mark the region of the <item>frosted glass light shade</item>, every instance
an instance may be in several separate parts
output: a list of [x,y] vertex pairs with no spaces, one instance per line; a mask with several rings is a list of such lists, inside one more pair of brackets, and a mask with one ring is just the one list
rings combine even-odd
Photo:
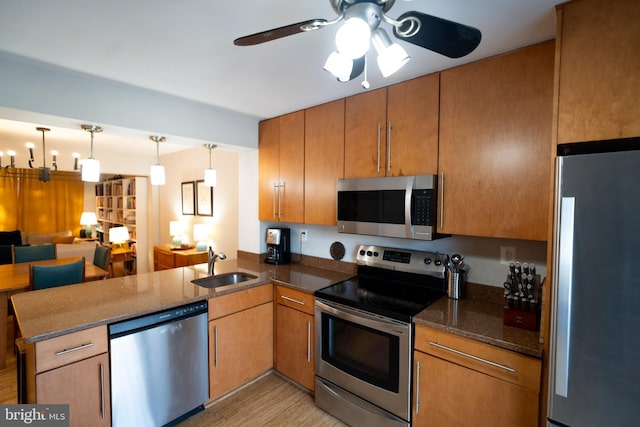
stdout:
[[88,182],[98,182],[100,178],[100,163],[97,159],[91,158],[82,160],[82,172],[81,176],[83,181]]
[[159,164],[154,164],[156,165],[151,165],[150,170],[150,175],[151,185],[165,185],[165,167]]
[[346,20],[344,24],[337,30],[335,39],[338,52],[350,59],[356,59],[361,57],[368,51],[370,44],[371,30],[368,24],[362,19],[355,17]]
[[397,71],[408,62],[410,58],[404,49],[399,45],[394,43],[387,48],[382,52],[381,52],[377,58],[378,66],[384,78],[388,77]]
[[123,227],[114,227],[109,229],[109,241],[113,243],[124,243],[128,241],[130,236],[127,227],[121,226]]
[[205,169],[204,174],[204,185],[208,187],[215,187],[217,184],[217,173],[215,169],[207,168],[209,169]]
[[323,68],[330,73],[336,77],[339,81],[344,82],[348,81],[350,77],[353,67],[353,61],[345,56],[337,52],[332,52],[325,63]]

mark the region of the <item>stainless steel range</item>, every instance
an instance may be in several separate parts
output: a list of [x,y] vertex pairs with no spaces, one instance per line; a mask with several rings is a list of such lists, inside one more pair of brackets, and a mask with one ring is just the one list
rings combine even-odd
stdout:
[[411,389],[414,330],[413,317],[429,305],[445,295],[445,254],[361,245],[357,255],[357,276],[315,292],[316,381],[315,386],[315,404],[350,425],[407,426],[411,421]]

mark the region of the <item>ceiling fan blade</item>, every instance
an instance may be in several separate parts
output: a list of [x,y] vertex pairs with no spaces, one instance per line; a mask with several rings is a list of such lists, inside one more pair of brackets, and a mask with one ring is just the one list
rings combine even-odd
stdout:
[[407,24],[399,26],[400,32],[397,27],[392,28],[394,35],[399,39],[425,48],[451,58],[458,58],[466,55],[472,52],[479,44],[481,40],[481,32],[476,28],[419,12],[415,11],[410,11],[401,15],[397,20],[400,22],[416,19],[420,21],[420,27],[416,34],[408,36],[403,36],[402,31]]
[[238,38],[234,40],[234,45],[239,46],[249,46],[258,44],[284,37],[299,33],[323,28],[328,21],[324,19],[313,19],[265,31]]

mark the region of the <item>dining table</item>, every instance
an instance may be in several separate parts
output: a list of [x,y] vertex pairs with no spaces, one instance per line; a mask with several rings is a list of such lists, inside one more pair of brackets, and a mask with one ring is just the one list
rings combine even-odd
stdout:
[[[69,263],[81,259],[81,257],[71,257],[29,262],[6,264],[0,265],[0,370],[6,367],[8,309],[8,299],[10,294],[29,290],[30,265],[50,266]],[[90,261],[85,260],[85,281],[91,281],[105,278],[109,275],[107,271],[93,264],[92,260]]]

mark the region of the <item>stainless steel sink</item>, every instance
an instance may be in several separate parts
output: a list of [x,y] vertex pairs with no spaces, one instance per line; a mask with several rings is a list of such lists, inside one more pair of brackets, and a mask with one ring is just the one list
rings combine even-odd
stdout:
[[230,273],[222,274],[210,276],[202,278],[192,280],[192,283],[207,288],[213,288],[235,284],[258,278],[255,276],[247,273],[239,272],[232,272]]

